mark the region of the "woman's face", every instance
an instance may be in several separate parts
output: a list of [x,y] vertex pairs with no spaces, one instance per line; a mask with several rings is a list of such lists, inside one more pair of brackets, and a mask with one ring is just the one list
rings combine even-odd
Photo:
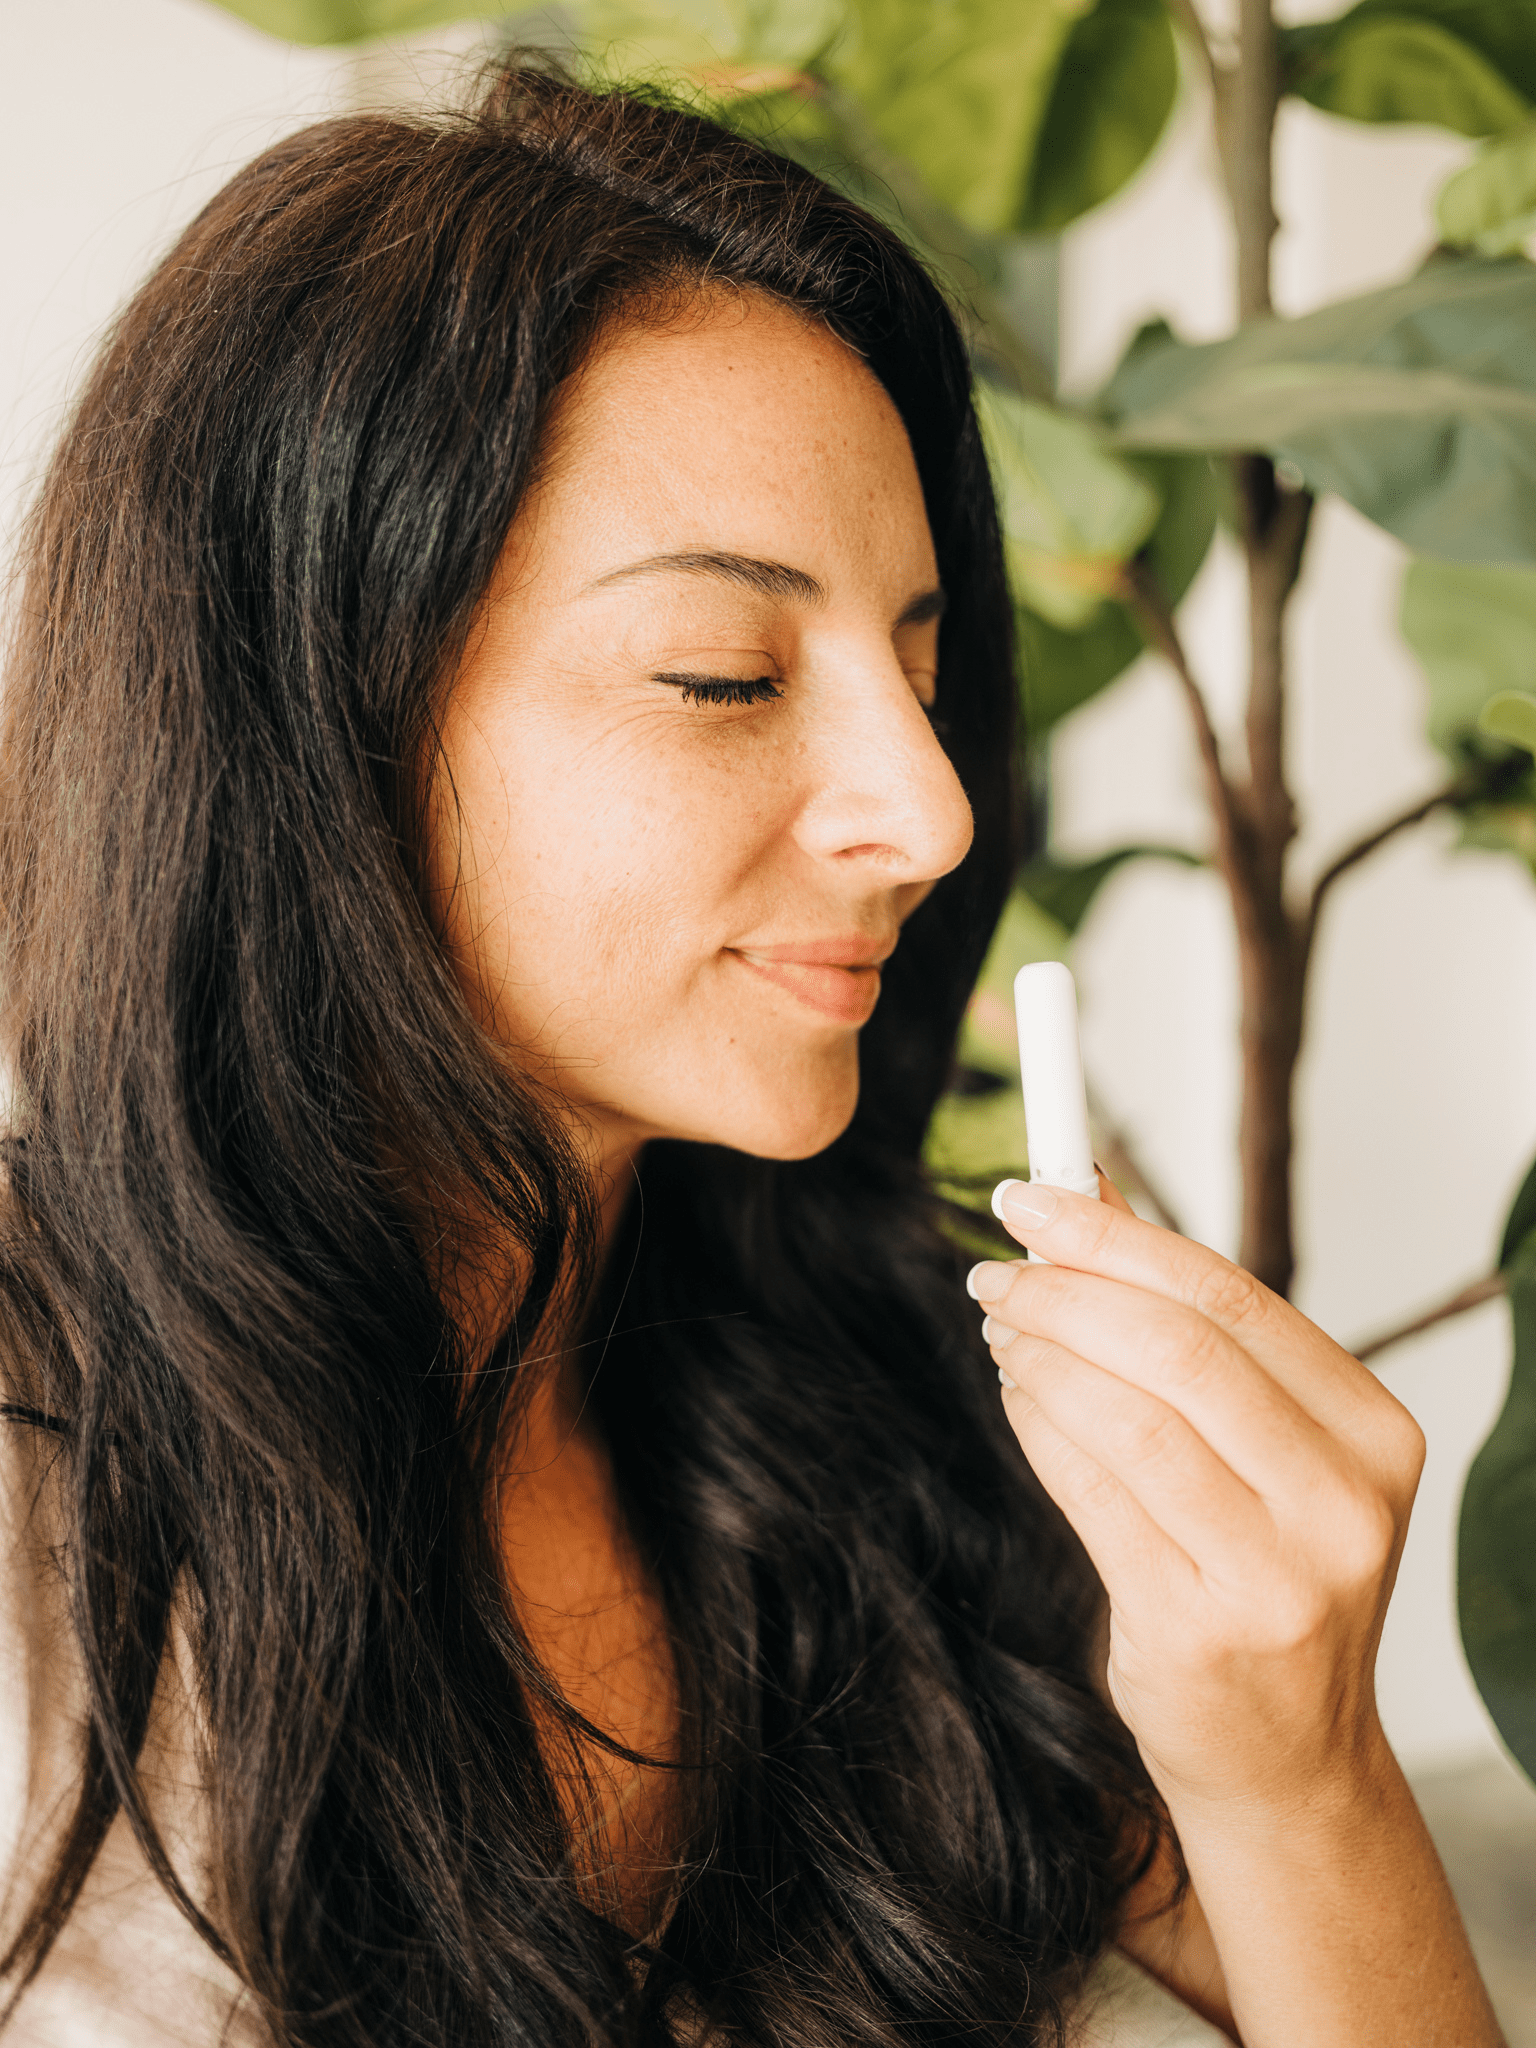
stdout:
[[844,344],[769,300],[749,294],[710,297],[666,326],[623,325],[598,349],[561,398],[540,483],[525,500],[445,712],[432,875],[455,963],[486,1024],[526,1069],[554,1083],[592,1126],[610,1164],[656,1134],[719,1143],[762,1156],[797,1159],[823,1149],[849,1122],[858,1092],[858,1042],[904,920],[968,848],[968,802],[930,724],[941,596],[917,472],[901,420],[877,379]]

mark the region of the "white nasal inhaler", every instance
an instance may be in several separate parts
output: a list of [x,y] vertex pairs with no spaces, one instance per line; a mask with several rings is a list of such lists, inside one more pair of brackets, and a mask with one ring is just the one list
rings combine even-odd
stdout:
[[1098,1199],[1099,1182],[1091,1145],[1074,979],[1065,964],[1048,961],[1025,965],[1015,976],[1014,989],[1023,1098],[1031,1182],[1044,1183]]

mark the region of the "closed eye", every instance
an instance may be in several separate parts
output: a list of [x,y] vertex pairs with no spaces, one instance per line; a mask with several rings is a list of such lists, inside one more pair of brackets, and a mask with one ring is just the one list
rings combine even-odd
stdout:
[[770,677],[764,676],[753,679],[709,676],[682,672],[659,672],[650,679],[679,688],[685,701],[726,705],[751,705],[778,698],[783,694]]

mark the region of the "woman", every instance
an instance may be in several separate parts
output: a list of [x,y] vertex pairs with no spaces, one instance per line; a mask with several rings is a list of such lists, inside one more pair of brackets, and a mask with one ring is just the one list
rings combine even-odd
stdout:
[[937,291],[895,239],[807,175],[683,113],[509,68],[465,119],[327,123],[268,151],[212,202],[127,309],[74,416],[36,510],[7,699],[3,884],[8,1031],[18,1089],[5,1251],[12,1857],[4,1963],[16,2039],[389,2043],[1058,2041],[1496,2042],[1444,1880],[1373,1715],[1370,1666],[1422,1449],[1409,1418],[1322,1335],[1219,1258],[1103,1205],[1012,1188],[1008,1229],[1052,1264],[975,1268],[991,1354],[917,1158],[1013,859],[1009,610],[960,339]]

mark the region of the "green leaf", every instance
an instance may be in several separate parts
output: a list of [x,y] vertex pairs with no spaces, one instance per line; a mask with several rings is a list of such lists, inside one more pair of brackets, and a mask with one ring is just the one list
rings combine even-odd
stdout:
[[[572,19],[581,44],[604,75],[615,78],[678,77],[731,91],[782,83],[820,57],[841,30],[845,12],[843,0],[661,0],[573,0]],[[737,81],[730,74],[748,74]]]
[[1460,822],[1457,850],[1480,850],[1510,856],[1522,862],[1536,879],[1536,778],[1527,778],[1525,784],[1502,800],[1474,801],[1458,807]]
[[1022,606],[1016,609],[1016,623],[1025,731],[1028,741],[1037,745],[1055,724],[1115,681],[1144,652],[1144,642],[1126,611],[1119,604],[1105,604],[1084,630],[1069,633],[1052,626]]
[[1529,111],[1526,100],[1476,48],[1431,20],[1370,17],[1359,7],[1338,22],[1308,25],[1279,31],[1280,57],[1285,89],[1325,111],[1364,123],[1431,123],[1472,137],[1493,134],[1518,124]]
[[1536,268],[1522,261],[1444,256],[1401,285],[1331,305],[1303,319],[1257,321],[1228,341],[1192,348],[1173,343],[1146,350],[1118,372],[1108,393],[1123,448],[1262,449],[1293,464],[1314,491],[1334,491],[1415,549],[1460,561],[1536,561]]
[[1018,222],[1049,97],[1076,17],[1084,11],[1084,0],[953,0],[941,7],[928,0],[854,0],[849,9],[850,33],[825,63],[830,78],[859,102],[882,142],[914,165],[938,199],[973,228],[990,233],[1010,231]]
[[[1036,745],[1052,725],[1115,681],[1145,650],[1144,640],[1128,612],[1118,602],[1105,602],[1085,627],[1072,633],[1057,628],[1020,605],[1016,616],[1026,735]],[[1162,497],[1163,510],[1142,555],[1171,604],[1181,600],[1206,557],[1215,528],[1221,481],[1208,457],[1159,454],[1128,458],[1128,463]]]
[[500,6],[489,0],[413,0],[217,0],[224,10],[273,36],[304,45],[341,45],[382,36],[399,36],[475,17],[494,18],[528,12],[526,0],[516,0],[514,5]]
[[1497,1263],[1501,1272],[1508,1269],[1536,1228],[1536,1163],[1532,1164],[1518,1192],[1506,1222]]
[[1526,691],[1500,691],[1483,705],[1478,717],[1478,728],[1491,736],[1536,755],[1536,696]]
[[1462,759],[1466,738],[1477,730],[1485,707],[1493,699],[1524,691],[1536,671],[1536,570],[1484,564],[1463,564],[1419,559],[1410,563],[1404,575],[1399,614],[1400,630],[1424,670],[1429,692],[1428,736],[1453,762]]
[[1403,583],[1399,620],[1403,636],[1421,664],[1428,687],[1428,736],[1458,769],[1478,769],[1479,793],[1458,805],[1459,847],[1513,855],[1536,873],[1536,763],[1509,748],[1513,734],[1484,724],[1488,705],[1513,698],[1531,703],[1528,681],[1536,671],[1536,569],[1417,560],[1409,564]]
[[1068,933],[1075,936],[1100,888],[1124,863],[1139,858],[1156,857],[1198,867],[1205,863],[1184,849],[1155,845],[1126,845],[1086,862],[1065,862],[1048,853],[1034,858],[1021,870],[1018,887]]
[[1120,583],[1123,565],[1150,535],[1162,508],[1158,494],[1145,478],[1107,449],[1105,431],[1096,421],[1026,400],[982,379],[976,389],[977,411],[997,488],[1011,579],[1015,591],[1041,619],[1069,631],[1087,624]]
[[1439,237],[1446,246],[1474,248],[1486,255],[1499,256],[1517,252],[1536,229],[1536,123],[1528,123],[1488,144],[1470,165],[1450,178],[1437,197],[1435,215]]
[[1022,232],[1050,232],[1061,228],[1123,188],[1142,166],[1159,140],[1178,94],[1178,56],[1164,0],[1101,0],[1072,27],[1039,132],[1026,193],[1012,224]]
[[[1521,116],[1500,112],[1514,100],[1536,106],[1536,0],[1363,0],[1337,19],[1284,29],[1278,35],[1283,91],[1298,93],[1335,112],[1361,119],[1427,121],[1469,134],[1491,134],[1514,126]],[[1433,38],[1416,46],[1404,37],[1396,63],[1380,32],[1430,29]],[[1415,52],[1439,59],[1445,76],[1439,81]]]
[[1458,1601],[1462,1638],[1472,1676],[1506,1745],[1530,1775],[1536,1778],[1536,1249],[1528,1236],[1507,1272],[1514,1341],[1511,1383],[1503,1412],[1471,1466],[1462,1500],[1458,1550]]
[[935,197],[977,232],[997,234],[1056,228],[1109,196],[1139,168],[1161,133],[1176,94],[1177,76],[1171,32],[1159,0],[980,0],[851,0],[849,34],[827,55],[822,68],[831,82],[856,98],[883,144],[912,163]]

